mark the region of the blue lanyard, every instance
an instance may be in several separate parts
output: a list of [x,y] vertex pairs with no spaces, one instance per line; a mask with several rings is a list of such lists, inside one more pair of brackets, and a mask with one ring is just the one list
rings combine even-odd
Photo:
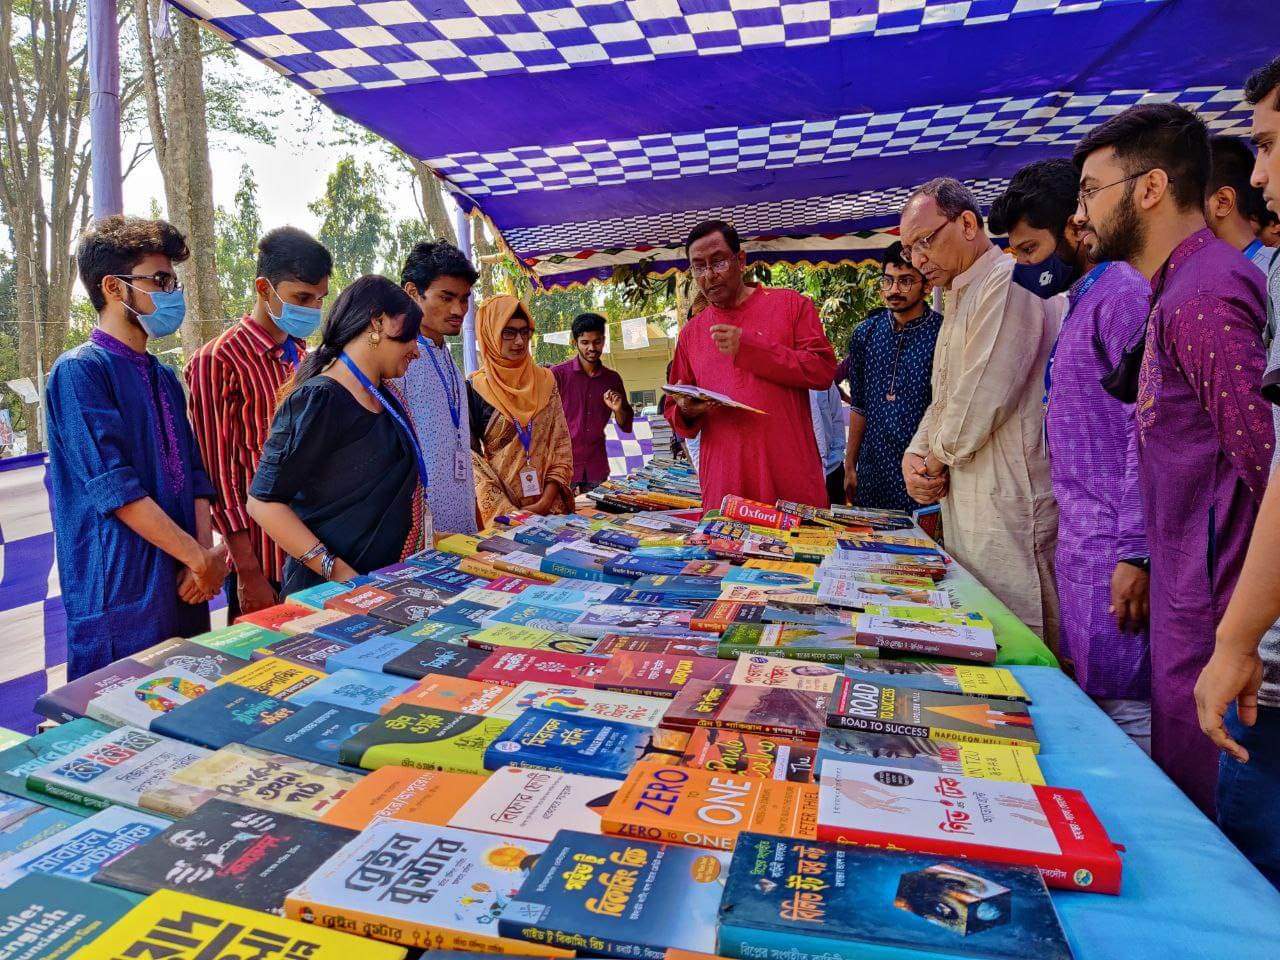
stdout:
[[1248,259],[1252,261],[1257,253],[1263,246],[1262,240],[1255,238],[1243,251],[1243,255]]
[[359,368],[344,351],[340,355],[340,359],[366,390],[393,420],[407,437],[414,452],[421,484],[424,490],[428,489],[429,483],[428,472],[418,439],[414,431]]
[[1083,278],[1078,282],[1068,294],[1069,307],[1047,361],[1044,376],[1044,392],[1042,400],[1042,404],[1047,407],[1049,400],[1052,367],[1062,332],[1077,306],[1093,286],[1115,262],[1110,260],[1097,265]]
[[527,427],[523,427],[513,418],[512,422],[520,442],[526,454],[526,461],[529,461],[533,432],[533,419],[531,419]]
[[452,422],[459,437],[461,440],[461,391],[451,355],[450,356],[450,375],[446,377],[445,373],[436,359],[434,345],[425,338],[420,336],[418,340],[419,345],[429,358],[443,389]]
[[282,355],[290,365],[296,368],[299,361],[299,352],[296,344],[293,340],[291,336],[287,336],[281,347]]

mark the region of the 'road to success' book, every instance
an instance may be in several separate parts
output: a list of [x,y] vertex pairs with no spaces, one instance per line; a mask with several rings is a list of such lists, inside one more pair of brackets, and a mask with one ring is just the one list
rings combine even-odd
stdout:
[[819,795],[818,836],[820,840],[1025,865],[1038,868],[1049,886],[1089,892],[1119,893],[1121,880],[1121,862],[1116,849],[1081,792],[1071,789],[987,780],[829,760],[823,764]]

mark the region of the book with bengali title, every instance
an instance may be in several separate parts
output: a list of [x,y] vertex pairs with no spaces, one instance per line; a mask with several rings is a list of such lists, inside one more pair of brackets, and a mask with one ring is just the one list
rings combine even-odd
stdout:
[[343,764],[340,758],[340,745],[355,735],[376,718],[375,714],[327,703],[314,703],[298,709],[289,716],[249,739],[245,745],[261,750],[331,767],[341,767],[360,772],[360,768]]
[[668,949],[712,953],[715,948],[715,920],[729,860],[726,854],[701,849],[565,830],[560,832],[545,850],[526,881],[499,916],[498,931],[505,937],[621,960],[663,960]]
[[[498,618],[508,615],[507,619],[486,619],[486,628],[472,634],[467,639],[467,645],[478,649],[491,651],[503,647],[512,647],[534,650],[551,650],[568,653],[585,653],[592,646],[592,641],[560,632],[550,625],[572,621],[573,614],[568,621],[560,619],[547,619],[540,616],[540,611],[547,609],[519,603],[497,612]],[[532,611],[532,616],[524,616]]]
[[484,755],[485,769],[494,770],[506,765],[622,779],[640,758],[651,741],[651,728],[579,714],[531,707],[526,710],[487,746]]
[[1039,743],[1027,705],[1021,702],[942,693],[884,682],[846,677],[837,694],[827,722],[833,727],[866,732],[934,738],[959,742],[1011,744],[1039,752]]
[[905,735],[868,733],[829,727],[823,732],[817,744],[816,775],[820,780],[823,764],[831,760],[863,763],[951,775],[1039,784],[1046,783],[1034,753],[1025,747],[991,743],[963,743]]
[[153,672],[155,668],[131,658],[124,658],[37,696],[34,708],[35,712],[49,720],[59,723],[65,723],[86,717],[89,703],[98,696],[117,687],[134,682]]
[[1072,953],[1042,878],[1033,868],[814,842],[800,844],[753,832],[742,836],[734,854],[719,914],[717,950],[722,956],[747,960],[867,960],[871,958],[934,958],[938,960],[1071,960]]
[[690,629],[721,635],[731,625],[759,623],[763,621],[765,603],[749,603],[731,600],[719,599],[706,602],[695,611],[689,622]]
[[78,751],[108,734],[111,730],[107,726],[86,718],[77,718],[36,734],[0,751],[0,791],[13,796],[33,801],[82,816],[87,813],[86,808],[76,802],[33,790],[27,784],[29,773]]
[[309,616],[315,611],[311,608],[300,604],[285,602],[247,614],[243,614],[235,620],[236,625],[251,624],[269,631],[283,632],[284,625],[294,620]]
[[493,655],[464,645],[438,640],[424,640],[386,661],[382,668],[383,672],[416,680],[431,674],[465,677],[470,677],[471,673]]
[[[443,604],[408,596],[400,596],[371,610],[369,616],[387,622],[393,629],[407,627],[422,621],[443,608]],[[431,588],[422,587],[418,589],[426,590]]]
[[168,669],[181,669],[197,675],[212,683],[246,665],[250,658],[211,648],[190,640],[176,638],[163,641],[131,655],[130,659],[149,665],[153,670]]
[[1010,670],[976,665],[900,660],[871,659],[855,656],[845,660],[844,673],[851,678],[890,683],[898,687],[912,687],[939,692],[1011,700],[1030,703],[1032,699]]
[[263,956],[264,945],[283,960],[354,960],[405,960],[405,947],[373,942],[343,932],[317,927],[254,910],[170,890],[160,890],[147,897],[89,945],[72,955],[69,960],[131,960],[135,958],[172,958],[176,960],[246,960]]
[[22,877],[31,874],[56,876],[83,882],[100,879],[99,873],[114,861],[159,835],[168,826],[169,821],[149,814],[119,806],[109,806],[46,838],[0,860],[0,888],[7,887]]
[[312,632],[319,636],[352,644],[397,632],[397,624],[362,615],[350,615],[342,619],[316,627]]
[[286,897],[286,914],[321,928],[332,928],[406,946],[522,955],[571,956],[565,951],[503,936],[494,922],[516,895],[546,846],[539,842],[404,821],[389,820],[373,824],[355,837]]
[[[555,683],[564,686],[593,686],[592,673],[613,660],[581,654],[571,654],[552,651],[529,651],[511,648],[502,648],[491,652],[467,674],[470,679],[516,687],[527,680]],[[480,655],[484,651],[472,651]]]
[[1122,867],[1117,850],[1080,790],[963,777],[840,761],[826,761],[819,788],[818,838],[824,841],[885,848],[889,846],[934,855],[970,858],[1037,867],[1050,887],[1096,893],[1120,893]]
[[25,851],[62,833],[93,814],[91,810],[83,806],[78,806],[72,811],[46,806],[38,802],[15,797],[0,796],[0,868],[7,859],[20,855]]
[[219,684],[232,684],[283,699],[288,699],[293,695],[324,678],[326,674],[322,671],[305,667],[274,657],[269,657],[254,662],[222,679]]
[[488,711],[489,715],[514,721],[526,710],[536,708],[653,728],[659,724],[671,700],[657,697],[530,681],[526,681],[513,688],[502,688],[509,694]]
[[608,634],[593,643],[588,652],[595,656],[610,656],[618,652],[649,653],[715,659],[717,654],[718,638],[709,635],[702,639],[635,636],[616,634]]
[[[874,615],[863,612],[854,619],[857,642],[908,655],[924,655],[989,664],[994,663],[997,655],[997,647],[993,630],[988,627],[941,622],[926,622],[912,619],[908,616],[890,616]],[[880,584],[877,589],[907,589]]]
[[869,605],[887,606],[947,608],[951,606],[950,596],[943,590],[905,587],[888,584],[861,581],[856,575],[824,574],[819,581],[817,596],[820,601],[841,607],[860,610]]
[[252,659],[258,660],[270,657],[276,657],[311,669],[326,670],[326,665],[329,657],[350,648],[351,644],[310,633],[305,633],[288,637],[287,639],[270,644],[255,650]]
[[704,680],[714,682],[727,682],[732,672],[732,664],[714,658],[620,651],[614,653],[606,660],[598,660],[588,668],[588,678],[591,685],[598,689],[668,698],[673,698],[690,680]]
[[836,666],[751,653],[739,655],[729,682],[736,685],[784,688],[832,693],[836,689],[843,674]]
[[446,710],[400,706],[379,717],[340,746],[339,756],[343,763],[371,771],[389,765],[477,774],[486,773],[485,750],[509,725],[509,721]]
[[153,671],[145,676],[119,685],[98,695],[89,702],[86,713],[88,717],[112,727],[132,726],[148,730],[154,719],[181,705],[193,702],[212,687],[212,681],[186,670],[175,668],[162,668]]
[[338,611],[345,614],[370,616],[372,610],[397,598],[379,585],[369,583],[344,592],[325,601],[325,609]]
[[505,766],[498,769],[485,779],[449,818],[449,826],[550,843],[560,830],[569,829],[592,833],[602,833],[602,816],[620,785],[617,779],[583,774]]
[[136,898],[109,888],[41,874],[33,874],[22,877],[0,892],[0,957],[9,960],[62,960],[76,953],[83,958],[102,960],[107,954],[90,955],[79,951],[80,947],[91,944],[135,905]]
[[293,695],[288,701],[300,707],[315,703],[325,703],[370,713],[377,713],[388,700],[407,691],[415,683],[411,679],[382,673],[346,668],[331,673]]
[[427,640],[432,640],[449,643],[461,643],[472,631],[471,625],[466,626],[434,622],[428,620],[387,635],[391,638],[417,644]]
[[697,636],[690,626],[694,611],[687,609],[669,609],[621,604],[599,604],[580,614],[571,622],[563,624],[559,629],[563,632],[576,636],[597,639],[607,634],[636,634],[670,636]]
[[385,665],[391,660],[412,649],[415,645],[413,641],[398,639],[393,635],[382,635],[348,645],[344,645],[328,654],[322,665],[316,667],[330,673],[343,669],[354,669],[372,672],[382,672]]
[[215,750],[231,742],[245,742],[277,723],[295,714],[300,708],[281,699],[229,683],[211,689],[199,697],[155,718],[150,726],[153,731],[172,738]]
[[[898,554],[879,552],[843,551],[838,550],[823,560],[821,567],[821,577],[836,576],[859,578],[864,574],[904,575],[929,578],[936,583],[946,576],[946,562],[929,556]],[[885,599],[871,601],[877,605],[894,605],[896,601]]]
[[827,718],[834,699],[832,694],[817,691],[737,685],[690,679],[677,693],[663,719],[663,726],[689,730],[700,726],[736,729],[754,733],[775,734],[815,742],[827,724]]
[[331,609],[325,609],[281,623],[280,631],[290,636],[295,636],[305,633],[310,633],[316,628],[341,620],[349,614],[343,611]]
[[698,727],[691,731],[680,758],[680,765],[752,779],[788,780],[803,783],[813,782],[817,749],[814,744],[798,739],[713,727]]
[[253,623],[240,622],[190,638],[190,642],[203,647],[231,655],[246,661],[250,660],[255,650],[271,643],[285,639],[287,635],[281,632],[263,627]]
[[358,831],[383,820],[400,820],[448,827],[453,816],[490,778],[486,775],[417,769],[391,764],[369,773],[323,815],[322,822]]
[[321,610],[325,608],[325,601],[332,597],[348,592],[350,587],[343,583],[335,582],[324,582],[295,592],[284,598],[288,602],[309,607],[316,610]]
[[[381,706],[380,712],[385,714],[399,705],[427,709],[442,709],[454,712],[481,715],[499,715],[499,707],[512,696],[514,688],[498,684],[484,683],[463,678],[439,674],[428,674],[402,693],[392,698]],[[514,719],[521,710],[510,715],[502,714],[507,719]]]
[[852,628],[848,626],[815,625],[757,624],[733,626],[721,635],[717,650],[720,657],[732,659],[744,654],[759,653],[777,657],[839,665],[849,656],[878,657],[876,648],[858,644]]

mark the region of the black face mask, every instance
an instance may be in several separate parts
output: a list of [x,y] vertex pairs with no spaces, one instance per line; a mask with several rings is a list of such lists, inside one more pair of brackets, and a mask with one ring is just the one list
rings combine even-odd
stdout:
[[1067,291],[1075,279],[1075,269],[1055,252],[1038,264],[1020,264],[1015,267],[1012,278],[1015,283],[1045,299]]

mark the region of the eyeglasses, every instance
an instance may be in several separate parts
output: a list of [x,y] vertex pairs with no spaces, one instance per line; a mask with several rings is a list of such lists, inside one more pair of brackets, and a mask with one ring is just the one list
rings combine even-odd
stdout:
[[1079,207],[1087,213],[1087,204],[1090,199],[1099,192],[1108,188],[1135,180],[1153,171],[1148,169],[1137,174],[1106,184],[1087,190],[1081,190],[1078,194],[1078,201]]
[[879,281],[880,288],[887,291],[899,286],[902,290],[909,290],[915,286],[920,282],[917,278],[907,275],[898,276],[882,275]]
[[509,342],[513,342],[519,339],[528,340],[531,336],[533,331],[530,327],[518,328],[512,328],[506,327],[501,332],[501,340]]
[[711,273],[720,274],[725,272],[735,261],[728,258],[720,257],[705,265],[691,265],[691,273],[695,276],[702,276]]
[[958,217],[949,218],[928,234],[911,244],[904,244],[902,248],[903,257],[913,261],[915,252],[927,253],[931,247],[932,242],[945,227],[955,222]]
[[154,284],[160,292],[170,293],[182,288],[175,275],[164,271],[157,271],[156,273],[147,275],[123,274],[114,275],[117,279],[128,280],[147,280]]

